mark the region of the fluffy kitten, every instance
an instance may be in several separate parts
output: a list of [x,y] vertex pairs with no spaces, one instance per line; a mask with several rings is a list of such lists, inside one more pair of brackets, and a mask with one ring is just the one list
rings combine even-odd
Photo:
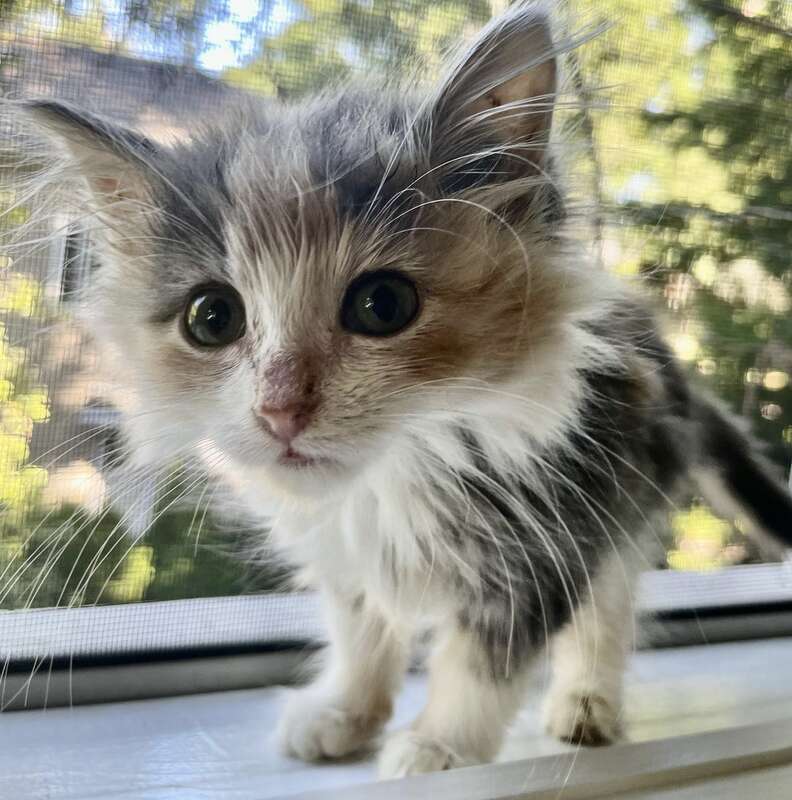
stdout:
[[550,639],[555,670],[547,706],[548,729],[563,739],[599,745],[619,736],[622,673],[630,642],[632,577],[653,537],[652,522],[691,476],[706,476],[701,488],[726,499],[765,531],[792,544],[792,505],[782,485],[766,474],[749,439],[714,405],[691,391],[644,305],[591,265],[571,241],[550,144],[558,56],[568,45],[553,41],[545,12],[519,4],[485,28],[473,45],[448,66],[443,80],[426,93],[351,88],[293,104],[251,104],[168,148],[73,108],[49,102],[31,103],[26,110],[63,156],[50,172],[56,185],[81,185],[99,261],[88,303],[96,335],[123,391],[133,449],[144,462],[198,449],[269,527],[274,544],[324,597],[331,641],[320,677],[292,696],[279,731],[285,752],[307,759],[342,756],[372,741],[389,717],[414,627],[429,620],[436,630],[427,706],[411,727],[388,738],[381,753],[381,774],[393,777],[491,760],[520,703],[529,668]]

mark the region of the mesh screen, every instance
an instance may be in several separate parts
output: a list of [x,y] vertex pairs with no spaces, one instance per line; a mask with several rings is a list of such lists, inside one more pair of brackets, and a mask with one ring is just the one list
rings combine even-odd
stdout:
[[[612,25],[574,54],[563,121],[577,154],[575,191],[596,199],[591,238],[606,267],[628,276],[644,275],[668,313],[670,339],[680,359],[701,382],[750,419],[774,458],[783,464],[792,433],[792,317],[789,313],[792,239],[792,3],[769,0],[655,0],[571,0],[562,7],[576,26]],[[265,565],[249,566],[234,553],[236,532],[211,519],[211,491],[186,473],[133,475],[117,462],[117,421],[86,339],[69,317],[70,298],[85,280],[92,264],[86,242],[61,219],[56,231],[42,229],[34,248],[0,257],[0,607],[7,609],[130,602],[246,594],[275,589],[280,577]],[[293,97],[355,73],[436,71],[444,50],[504,7],[505,2],[417,0],[341,2],[334,0],[157,0],[0,0],[0,87],[6,96],[67,99],[161,138],[184,136],[200,117],[236,92]],[[732,521],[717,518],[698,501],[674,514],[667,542],[667,565],[688,570],[760,559]],[[0,192],[6,230],[24,221],[29,209],[16,206],[10,188]],[[16,169],[13,150],[4,145],[0,173]],[[267,625],[281,631],[285,611],[276,606]]]

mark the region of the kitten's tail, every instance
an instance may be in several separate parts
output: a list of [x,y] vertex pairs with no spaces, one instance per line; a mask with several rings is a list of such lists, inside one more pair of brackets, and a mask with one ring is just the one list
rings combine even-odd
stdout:
[[792,494],[787,486],[773,475],[773,469],[762,456],[752,438],[741,431],[730,416],[703,398],[696,398],[696,416],[701,428],[701,456],[696,475],[702,492],[715,509],[730,515],[746,516],[759,533],[764,533],[783,546],[792,547]]

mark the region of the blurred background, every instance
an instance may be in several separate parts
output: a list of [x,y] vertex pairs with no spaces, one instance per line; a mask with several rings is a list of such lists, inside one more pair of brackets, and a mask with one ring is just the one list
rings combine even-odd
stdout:
[[[574,30],[610,23],[610,27],[573,54],[567,93],[576,102],[560,119],[574,155],[573,193],[592,207],[590,241],[604,269],[645,280],[665,314],[671,344],[694,379],[747,418],[779,465],[788,469],[792,421],[792,4],[785,0],[566,0],[558,9]],[[34,247],[0,255],[0,609],[166,600],[256,593],[280,587],[280,574],[266,563],[252,565],[240,557],[249,530],[210,514],[215,490],[180,465],[163,475],[135,474],[118,457],[117,418],[89,347],[68,311],[91,266],[90,247],[66,217],[40,232]],[[290,99],[356,73],[415,71],[432,76],[447,48],[482,25],[507,3],[453,0],[0,0],[0,92],[7,97],[35,96],[71,100],[163,139],[186,136],[201,114],[241,91]],[[672,514],[663,568],[704,571],[763,559],[741,534],[739,520],[719,519],[696,498]],[[24,168],[13,148],[13,130],[0,131],[0,223],[8,234],[31,215],[9,188],[9,174]]]

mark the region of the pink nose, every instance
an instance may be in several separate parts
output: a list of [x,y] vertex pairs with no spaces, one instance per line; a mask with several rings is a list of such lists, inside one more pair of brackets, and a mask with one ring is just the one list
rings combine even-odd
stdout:
[[274,438],[283,443],[288,445],[307,427],[309,420],[309,415],[304,408],[298,407],[275,408],[263,406],[258,409],[258,414]]

